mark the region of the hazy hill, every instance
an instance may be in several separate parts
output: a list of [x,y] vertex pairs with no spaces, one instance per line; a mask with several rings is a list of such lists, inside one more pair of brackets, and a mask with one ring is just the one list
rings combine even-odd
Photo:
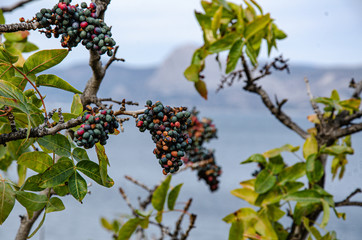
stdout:
[[[232,108],[257,109],[261,107],[260,101],[255,95],[241,91],[242,83],[237,81],[232,87],[227,87],[217,93],[215,92],[222,76],[218,63],[211,57],[208,58],[204,73],[209,92],[209,100],[205,101],[196,93],[192,82],[187,81],[183,76],[183,72],[190,62],[195,46],[186,45],[177,49],[169,55],[160,66],[146,69],[127,68],[121,63],[115,63],[109,68],[101,88],[99,96],[104,97],[111,97],[115,99],[122,99],[133,100],[142,103],[147,99],[160,100],[170,105],[197,106],[220,108]],[[315,96],[328,96],[333,88],[340,89],[341,96],[348,97],[353,90],[347,88],[352,76],[357,80],[361,80],[362,72],[362,67],[340,68],[326,68],[296,65],[291,60],[290,65],[291,73],[281,72],[276,72],[259,82],[271,93],[272,99],[276,93],[279,99],[288,98],[289,100],[285,107],[294,109],[310,107],[303,78],[307,77],[311,83],[312,91]],[[89,68],[86,64],[78,64],[66,68],[58,67],[48,71],[58,75],[80,90],[91,75]],[[71,102],[72,93],[54,94],[55,90],[46,89],[48,100],[55,106],[64,105],[60,103]]]

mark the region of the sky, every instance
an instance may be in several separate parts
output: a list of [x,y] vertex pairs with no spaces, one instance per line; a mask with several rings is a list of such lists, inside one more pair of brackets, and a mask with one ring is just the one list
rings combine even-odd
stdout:
[[[265,12],[269,12],[277,25],[288,34],[288,38],[279,42],[278,51],[272,52],[273,57],[282,54],[292,62],[320,66],[362,66],[362,1],[358,0],[275,0],[259,0],[258,2],[263,8]],[[181,1],[169,0],[113,0],[106,14],[106,23],[112,26],[113,36],[120,48],[118,57],[125,58],[127,66],[142,67],[155,66],[161,63],[176,48],[186,44],[192,44],[197,47],[202,45],[202,33],[194,16],[194,10],[201,11],[201,5],[199,0],[185,0]],[[46,7],[51,8],[58,0],[37,0],[20,9],[5,15],[8,23],[17,22],[19,17],[30,18],[35,14],[36,10]],[[30,36],[30,41],[37,43],[41,49],[60,48],[59,39],[48,39],[34,31]],[[88,61],[88,53],[81,45],[70,53],[64,64],[72,64],[76,61]],[[10,1],[0,0],[0,6],[4,6]],[[268,57],[265,51],[260,54],[264,60]],[[243,1],[232,1],[239,4]]]

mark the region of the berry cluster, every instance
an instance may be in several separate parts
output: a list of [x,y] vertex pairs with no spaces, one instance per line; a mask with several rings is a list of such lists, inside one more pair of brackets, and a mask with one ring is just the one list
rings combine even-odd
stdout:
[[208,142],[212,139],[217,137],[217,130],[211,119],[204,118],[200,121],[198,117],[198,112],[193,109],[191,117],[192,122],[187,130],[189,135],[192,139],[191,150],[187,152],[187,155],[182,159],[186,164],[190,164],[194,170],[197,170],[199,179],[204,179],[209,186],[211,191],[217,190],[219,182],[217,178],[221,175],[221,167],[216,164],[213,150],[206,149],[203,145],[204,142]]
[[217,130],[211,119],[207,118],[202,118],[201,122],[197,117],[198,113],[196,110],[193,110],[191,117],[192,123],[188,130],[189,135],[192,136],[193,139],[195,143],[195,145],[199,146],[203,144],[204,142],[208,142],[212,139],[217,137]]
[[214,191],[218,189],[219,180],[217,179],[221,174],[221,167],[215,164],[214,155],[214,151],[210,150],[203,149],[203,151],[199,153],[199,157],[201,154],[201,159],[203,160],[207,160],[210,162],[207,164],[199,167],[198,170],[198,176],[200,179],[204,179],[209,186],[211,191]]
[[74,140],[78,146],[82,146],[87,149],[93,147],[95,143],[100,142],[100,144],[105,145],[108,138],[109,138],[108,133],[113,134],[119,126],[119,124],[113,114],[114,113],[112,109],[104,110],[100,110],[97,108],[92,109],[90,106],[86,106],[87,110],[84,114],[82,119],[83,123],[78,130],[74,133]]
[[79,5],[71,5],[71,0],[61,0],[51,9],[42,8],[40,12],[38,12],[33,20],[39,23],[39,28],[45,28],[41,32],[45,33],[46,37],[51,38],[53,33],[54,38],[61,36],[61,43],[62,47],[66,47],[70,50],[72,47],[76,47],[81,42],[88,50],[96,50],[100,54],[107,53],[108,56],[112,56],[113,52],[112,50],[116,43],[112,37],[111,28],[107,26],[105,22],[98,18],[96,11],[96,5],[92,2],[88,7],[87,3],[83,2]]
[[136,125],[142,133],[143,132],[148,129],[152,136],[152,138],[156,146],[154,153],[159,161],[159,163],[163,169],[163,174],[173,173],[176,172],[183,163],[181,159],[185,155],[185,151],[190,149],[192,141],[186,132],[187,126],[191,124],[191,120],[189,118],[191,114],[185,107],[172,108],[169,106],[165,106],[159,101],[152,105],[152,101],[148,100],[146,103],[147,108],[144,114],[139,117],[136,121]]

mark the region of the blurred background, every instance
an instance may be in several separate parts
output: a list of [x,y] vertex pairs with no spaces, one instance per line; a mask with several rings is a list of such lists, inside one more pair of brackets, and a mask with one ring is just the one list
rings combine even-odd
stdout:
[[[167,105],[197,107],[200,111],[200,116],[212,117],[218,129],[219,139],[213,141],[207,146],[216,149],[216,160],[223,170],[220,187],[216,193],[210,193],[205,183],[197,180],[196,172],[186,171],[173,177],[172,185],[184,182],[179,199],[184,202],[190,197],[194,198],[190,212],[197,214],[196,229],[191,231],[190,239],[227,239],[229,226],[220,219],[247,204],[228,193],[238,187],[240,181],[249,179],[256,166],[238,164],[254,153],[261,153],[288,143],[301,146],[304,141],[276,121],[263,106],[258,97],[242,91],[242,82],[237,82],[232,86],[215,93],[223,72],[212,57],[208,58],[205,71],[205,78],[209,92],[209,100],[205,101],[197,93],[192,84],[183,77],[183,72],[190,62],[194,50],[202,45],[202,34],[194,15],[194,10],[201,11],[200,2],[193,0],[175,1],[157,0],[117,1],[113,0],[106,14],[105,22],[112,27],[113,37],[119,46],[118,57],[124,58],[126,62],[113,63],[106,75],[98,96],[137,101],[142,106],[147,99],[160,100]],[[258,0],[265,12],[270,12],[276,24],[289,36],[278,44],[278,51],[273,51],[269,59],[281,54],[289,59],[291,74],[276,73],[260,81],[272,96],[277,95],[279,99],[288,98],[284,110],[306,129],[313,126],[305,117],[312,112],[303,79],[307,77],[311,83],[312,91],[315,96],[329,96],[332,89],[338,89],[342,98],[348,98],[352,92],[348,87],[351,77],[361,81],[362,71],[362,2],[358,0],[341,1],[337,0],[297,0],[293,1],[279,0]],[[78,239],[111,239],[111,234],[101,228],[99,217],[111,219],[131,213],[116,189],[121,185],[135,202],[142,191],[125,180],[123,176],[127,174],[152,186],[159,183],[164,178],[152,152],[153,144],[150,135],[138,131],[131,120],[125,124],[125,132],[117,136],[112,136],[106,148],[110,161],[109,175],[115,180],[115,186],[109,190],[93,184],[90,195],[86,196],[82,205],[71,197],[64,197],[66,211],[49,214],[43,227],[33,239],[39,240]],[[362,136],[356,134],[351,140],[356,153],[351,157],[343,181],[333,180],[328,176],[327,191],[335,195],[335,201],[342,200],[350,193],[362,185],[362,149]],[[80,46],[71,51],[63,63],[47,71],[65,79],[81,91],[92,73],[88,65],[88,50]],[[347,212],[347,221],[339,220],[333,217],[326,229],[335,229],[340,239],[360,239],[361,232],[360,221],[361,209],[351,207],[339,210]],[[16,23],[20,17],[30,19],[43,7],[50,8],[59,1],[36,0],[5,16],[7,23]],[[45,88],[39,88],[46,96],[46,104],[48,109],[61,107],[69,111],[72,94]],[[25,213],[25,209],[18,204],[7,220],[0,228],[0,239],[14,239],[19,223],[19,215]],[[38,45],[40,49],[60,48],[59,39],[49,39],[34,30],[28,40]],[[284,158],[292,164],[297,160],[295,156],[286,154]],[[0,0],[0,8],[16,1]],[[265,51],[260,54],[262,63],[269,60]],[[16,177],[14,166],[8,175],[11,179]],[[89,154],[95,159],[95,153],[90,149]],[[101,59],[107,62],[107,57]]]

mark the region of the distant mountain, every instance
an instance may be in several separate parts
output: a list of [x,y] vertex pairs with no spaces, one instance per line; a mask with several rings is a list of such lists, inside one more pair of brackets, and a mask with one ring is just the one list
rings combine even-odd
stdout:
[[[194,88],[193,83],[186,80],[182,73],[189,65],[193,52],[197,48],[191,45],[187,45],[179,48],[170,54],[160,66],[152,68],[141,69],[124,67],[121,63],[115,63],[109,68],[99,93],[99,97],[111,97],[115,99],[126,99],[144,103],[147,99],[160,100],[170,105],[197,106],[217,108],[231,108],[258,109],[262,107],[261,103],[257,96],[242,91],[242,82],[235,82],[232,87],[226,87],[217,93],[215,91],[219,85],[222,73],[217,62],[211,56],[207,59],[206,67],[203,73],[208,87],[209,95],[209,101],[202,100]],[[312,91],[315,96],[329,96],[332,89],[339,89],[341,97],[349,97],[353,91],[347,87],[352,77],[360,81],[362,74],[362,66],[347,68],[327,68],[297,65],[290,62],[291,73],[281,72],[276,72],[260,81],[264,88],[268,90],[272,99],[277,95],[279,100],[287,98],[288,102],[284,107],[294,109],[310,107],[303,78],[307,77],[311,83]],[[90,76],[90,68],[85,64],[78,64],[65,69],[60,66],[49,71],[68,81],[80,91]],[[55,106],[65,102],[71,102],[72,93],[56,94],[54,90],[46,89],[48,100]]]

